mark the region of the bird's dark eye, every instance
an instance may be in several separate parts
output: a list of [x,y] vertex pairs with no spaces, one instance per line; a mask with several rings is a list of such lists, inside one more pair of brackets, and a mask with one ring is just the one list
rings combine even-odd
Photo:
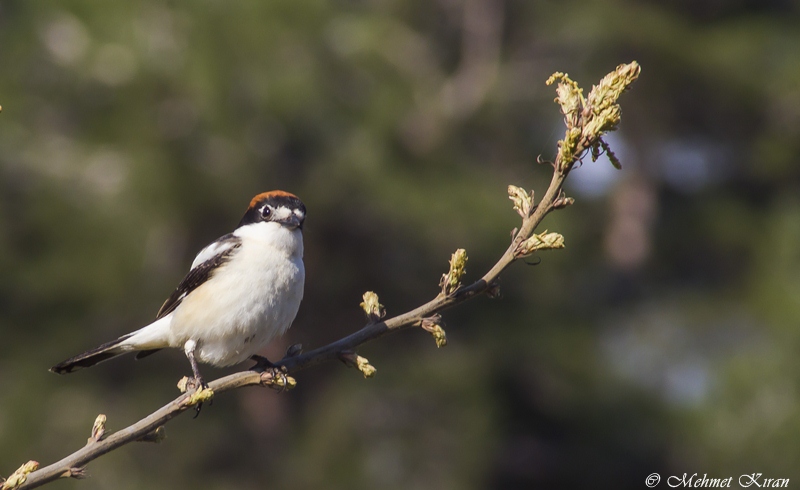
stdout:
[[272,213],[272,210],[268,207],[270,206],[265,206],[262,210],[262,218],[264,219],[268,219]]

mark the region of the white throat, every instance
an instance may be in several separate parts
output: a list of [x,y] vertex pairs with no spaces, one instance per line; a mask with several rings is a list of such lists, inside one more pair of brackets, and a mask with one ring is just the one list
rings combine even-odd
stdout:
[[302,232],[299,228],[291,229],[277,222],[260,222],[246,225],[236,230],[233,234],[246,241],[251,240],[260,242],[264,245],[269,246],[285,253],[290,256],[302,258],[304,253],[303,246]]

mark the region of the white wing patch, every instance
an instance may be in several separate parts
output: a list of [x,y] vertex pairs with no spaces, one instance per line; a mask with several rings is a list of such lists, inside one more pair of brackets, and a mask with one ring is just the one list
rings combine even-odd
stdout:
[[184,298],[210,278],[214,271],[227,262],[235,251],[241,244],[241,239],[232,234],[227,234],[202,250],[196,258],[189,272],[162,306],[157,315],[157,320],[171,312],[182,302]]
[[228,234],[211,243],[200,251],[194,260],[189,270],[196,268],[199,265],[214,257],[223,253],[240,244],[241,240],[233,234]]

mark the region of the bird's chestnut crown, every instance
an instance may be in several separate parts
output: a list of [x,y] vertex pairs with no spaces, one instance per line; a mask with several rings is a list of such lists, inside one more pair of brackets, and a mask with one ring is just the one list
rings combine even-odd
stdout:
[[284,191],[277,190],[259,194],[252,199],[246,212],[239,224],[239,227],[260,222],[276,222],[293,229],[296,228],[302,229],[303,222],[305,218],[306,209],[301,200],[293,194]]

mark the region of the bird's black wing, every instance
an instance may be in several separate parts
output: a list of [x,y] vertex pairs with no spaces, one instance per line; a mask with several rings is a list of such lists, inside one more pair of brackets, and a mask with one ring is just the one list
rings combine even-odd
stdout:
[[[213,242],[198,253],[189,272],[159,310],[156,317],[157,320],[174,311],[187,295],[209,279],[218,268],[229,260],[241,245],[241,239],[233,234],[227,234]],[[138,352],[135,357],[138,360],[157,352],[162,349],[151,349]]]
[[241,239],[233,234],[229,234],[222,237],[203,249],[196,258],[192,268],[179,285],[162,306],[157,315],[156,319],[160,319],[175,310],[185,297],[198,287],[207,281],[219,267],[226,263],[235,253],[241,245]]

